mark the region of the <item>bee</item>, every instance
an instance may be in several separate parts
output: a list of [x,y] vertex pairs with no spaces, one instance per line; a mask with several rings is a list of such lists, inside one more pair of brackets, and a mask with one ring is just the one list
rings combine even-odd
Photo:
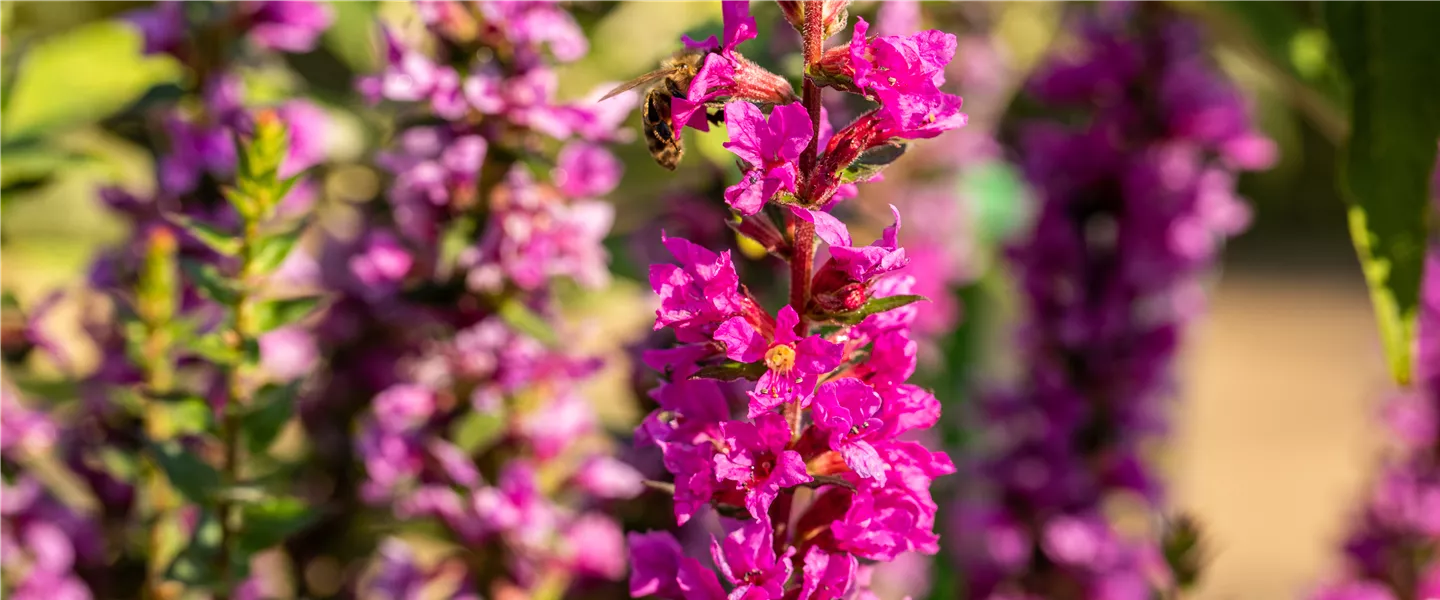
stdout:
[[[671,98],[685,96],[707,53],[702,51],[682,50],[663,61],[660,68],[640,76],[620,85],[600,100],[606,99],[643,85],[652,85],[645,97],[641,115],[644,133],[650,153],[659,165],[673,172],[684,153],[681,133],[672,124]],[[707,117],[714,121],[716,115],[707,113]]]

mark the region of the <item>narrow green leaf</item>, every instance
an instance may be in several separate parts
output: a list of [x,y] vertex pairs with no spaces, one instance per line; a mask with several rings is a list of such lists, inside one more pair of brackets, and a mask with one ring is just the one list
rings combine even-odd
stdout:
[[1349,212],[1351,232],[1371,294],[1394,380],[1403,386],[1410,382],[1414,333],[1427,233],[1431,173],[1435,166],[1440,128],[1440,55],[1433,48],[1434,25],[1440,22],[1440,3],[1356,2],[1332,2],[1323,4],[1327,28],[1346,77],[1351,104],[1351,136],[1342,151],[1339,187],[1351,206]]
[[317,515],[316,511],[297,498],[273,498],[244,506],[243,511],[243,527],[241,531],[239,545],[242,553],[247,555],[268,549],[280,543],[312,522]]
[[548,322],[532,311],[518,299],[513,297],[507,297],[501,300],[498,310],[498,314],[502,320],[518,331],[535,339],[548,346],[555,346],[558,342],[558,337]]
[[220,485],[221,479],[219,472],[215,468],[201,460],[196,454],[174,441],[150,444],[150,449],[173,486],[191,502],[203,505],[207,503],[209,493]]
[[259,333],[267,332],[297,322],[314,312],[321,302],[323,298],[319,296],[308,296],[260,302],[256,308]]
[[251,453],[262,453],[271,446],[284,425],[293,414],[295,400],[298,394],[299,386],[298,381],[285,385],[266,385],[257,392],[254,405],[242,418],[242,429]]
[[180,228],[191,236],[218,253],[227,256],[235,256],[241,250],[241,238],[231,233],[225,232],[211,225],[195,220],[183,215],[170,213],[165,215],[166,219]]
[[101,119],[127,106],[154,85],[179,79],[179,64],[166,54],[144,55],[142,36],[137,29],[116,20],[92,23],[43,39],[22,56],[15,71],[15,80],[8,91],[0,125],[5,141],[38,135],[43,131],[65,128]]
[[263,237],[259,242],[254,261],[256,272],[264,274],[271,273],[280,266],[289,255],[308,227],[308,219],[283,232]]
[[841,175],[841,182],[846,183],[852,183],[869,181],[881,173],[884,169],[904,155],[908,147],[905,143],[893,141],[868,150],[861,154],[858,158],[845,168]]
[[489,446],[491,442],[498,440],[505,430],[505,415],[492,412],[471,411],[455,421],[451,428],[452,433],[451,438],[457,447],[468,454],[473,454]]
[[726,381],[733,381],[743,379],[756,380],[766,372],[767,368],[763,362],[745,363],[734,361],[728,361],[720,364],[705,366],[690,376],[691,379],[714,379]]
[[865,318],[871,315],[889,311],[917,302],[929,300],[923,296],[917,295],[898,295],[886,297],[873,298],[859,309],[851,312],[823,313],[813,315],[815,320],[849,325],[858,324]]
[[239,363],[240,355],[218,334],[212,333],[195,338],[189,345],[190,349],[202,358],[218,365],[233,365]]
[[221,304],[229,304],[236,298],[236,292],[232,286],[231,282],[218,272],[217,268],[213,265],[192,260],[182,260],[180,266],[186,277],[204,296]]
[[213,420],[213,411],[204,399],[191,397],[179,401],[159,403],[155,416],[163,420],[156,425],[161,434],[161,438],[151,441],[162,442],[183,435],[198,435],[209,431]]

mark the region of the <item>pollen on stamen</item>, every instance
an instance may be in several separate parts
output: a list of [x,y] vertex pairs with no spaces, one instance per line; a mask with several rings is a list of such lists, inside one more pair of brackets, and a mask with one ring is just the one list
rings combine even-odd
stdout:
[[793,368],[796,357],[794,349],[789,345],[776,345],[768,350],[765,356],[765,364],[770,370],[782,373],[787,373]]

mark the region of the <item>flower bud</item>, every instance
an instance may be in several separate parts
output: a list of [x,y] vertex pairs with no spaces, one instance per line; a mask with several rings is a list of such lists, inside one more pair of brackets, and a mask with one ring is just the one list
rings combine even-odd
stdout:
[[851,0],[778,0],[778,4],[787,21],[799,32],[803,35],[804,21],[804,14],[808,7],[821,6],[822,20],[824,28],[823,38],[827,39],[846,27],[848,20],[848,7]]
[[734,69],[733,88],[730,95],[732,99],[767,104],[784,104],[799,101],[789,81],[782,77],[737,54],[733,57]]

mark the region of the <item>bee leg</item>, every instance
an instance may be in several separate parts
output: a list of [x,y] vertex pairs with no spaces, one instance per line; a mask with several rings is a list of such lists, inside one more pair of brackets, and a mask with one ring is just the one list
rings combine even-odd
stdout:
[[706,117],[710,124],[715,125],[722,125],[725,121],[723,110],[715,108],[707,108],[706,113]]

